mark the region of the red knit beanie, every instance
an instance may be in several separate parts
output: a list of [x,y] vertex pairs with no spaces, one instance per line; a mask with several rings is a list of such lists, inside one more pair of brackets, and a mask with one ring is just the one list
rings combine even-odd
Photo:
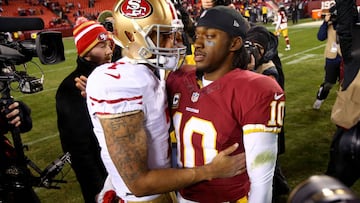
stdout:
[[112,40],[110,35],[108,31],[99,23],[95,21],[89,21],[85,20],[74,27],[73,34],[75,39],[75,43],[77,50],[78,55],[81,57],[85,56],[87,52],[88,52],[95,46],[100,42],[108,40]]

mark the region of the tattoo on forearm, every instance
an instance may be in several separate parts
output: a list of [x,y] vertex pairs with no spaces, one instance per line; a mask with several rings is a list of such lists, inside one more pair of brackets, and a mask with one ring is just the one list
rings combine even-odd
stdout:
[[143,127],[143,112],[138,113],[121,117],[113,118],[102,119],[101,123],[103,127],[108,150],[110,154],[112,160],[121,176],[127,185],[131,184],[142,174],[148,170],[147,163],[147,136],[145,131]]

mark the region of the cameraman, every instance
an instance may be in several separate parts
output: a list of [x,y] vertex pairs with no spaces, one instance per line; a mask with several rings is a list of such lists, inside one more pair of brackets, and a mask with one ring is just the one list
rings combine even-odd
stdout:
[[17,167],[16,150],[10,141],[5,135],[10,131],[17,130],[21,133],[27,132],[31,130],[32,126],[32,120],[30,116],[31,110],[23,102],[19,101],[7,100],[11,102],[6,109],[5,105],[1,108],[0,119],[0,202],[40,202],[38,198],[30,186],[23,189],[13,188],[9,188],[13,186],[12,182],[8,182],[9,178],[5,171],[12,167]]
[[337,38],[335,27],[336,24],[333,12],[334,12],[336,6],[332,6],[329,10],[322,10],[325,14],[324,20],[318,31],[317,36],[318,40],[322,41],[327,40],[324,53],[325,57],[325,75],[324,80],[319,89],[316,95],[316,99],[313,105],[313,109],[320,109],[321,105],[327,97],[331,89],[336,83],[337,80],[341,82],[340,73],[342,59],[340,47]]

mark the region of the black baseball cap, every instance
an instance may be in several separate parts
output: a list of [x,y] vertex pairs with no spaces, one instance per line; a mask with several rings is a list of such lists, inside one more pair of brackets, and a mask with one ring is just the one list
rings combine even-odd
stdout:
[[232,8],[225,6],[216,6],[209,9],[203,11],[203,12],[200,16],[197,22],[196,27],[204,26],[205,27],[218,29],[223,31],[231,35],[232,36],[239,36],[245,39],[246,33],[249,30],[250,26],[247,20],[242,16],[240,12]]

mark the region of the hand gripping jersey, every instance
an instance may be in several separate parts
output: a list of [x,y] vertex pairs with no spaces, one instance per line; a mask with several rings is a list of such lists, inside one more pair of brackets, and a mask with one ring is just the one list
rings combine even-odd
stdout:
[[[171,108],[171,112],[177,140],[178,150],[178,158],[177,162],[180,167],[188,168],[203,165],[211,162],[218,152],[223,150],[236,142],[240,145],[235,154],[244,152],[243,136],[250,136],[254,133],[259,132],[267,132],[278,133],[282,125],[283,111],[285,103],[284,93],[280,86],[274,80],[269,77],[246,70],[235,69],[205,87],[200,88],[194,70],[186,71],[181,69],[170,74],[167,80],[167,88]],[[250,184],[247,172],[231,178],[215,179],[208,181],[204,181],[184,189],[180,191],[181,195],[186,199],[198,202],[216,203],[221,202],[234,202],[243,197],[248,195]]]
[[146,65],[126,63],[126,59],[122,59],[115,63],[108,63],[96,68],[88,78],[86,90],[87,94],[87,103],[89,111],[94,127],[94,131],[101,147],[101,156],[108,172],[111,180],[116,190],[116,194],[124,200],[135,201],[144,201],[154,199],[157,195],[136,198],[129,190],[119,175],[115,166],[112,161],[108,151],[104,136],[104,133],[99,120],[96,114],[116,114],[140,110],[144,112],[145,119],[144,124],[148,134],[148,165],[150,169],[163,168],[170,168],[169,141],[169,136],[168,132],[170,123],[167,105],[167,100],[165,88],[165,81],[160,81]]

